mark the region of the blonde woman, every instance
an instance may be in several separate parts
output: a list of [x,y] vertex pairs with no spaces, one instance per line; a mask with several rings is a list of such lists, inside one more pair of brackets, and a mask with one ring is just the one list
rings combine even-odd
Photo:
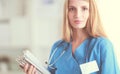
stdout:
[[[111,42],[107,39],[106,35],[103,30],[98,12],[96,5],[95,0],[65,0],[64,16],[63,31],[63,38],[55,43],[54,44],[51,51],[50,60],[48,64],[48,69],[51,73],[52,74],[120,74],[119,70],[114,53],[114,50]],[[24,67],[26,74],[34,74],[36,73],[36,69],[31,65],[26,64]]]

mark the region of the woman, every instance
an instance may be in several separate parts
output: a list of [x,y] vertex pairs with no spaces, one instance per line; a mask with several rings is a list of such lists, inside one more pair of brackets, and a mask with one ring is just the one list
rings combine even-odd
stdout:
[[[107,38],[106,35],[103,30],[99,16],[96,5],[95,0],[65,0],[64,20],[63,29],[63,38],[55,43],[52,48],[50,58],[48,69],[51,73],[52,74],[92,74],[120,74],[119,70],[114,53],[112,44],[111,43]],[[24,67],[25,72],[28,74],[35,74],[36,72],[35,68],[31,65],[29,69],[29,65],[27,63]],[[87,69],[84,69],[85,68]]]

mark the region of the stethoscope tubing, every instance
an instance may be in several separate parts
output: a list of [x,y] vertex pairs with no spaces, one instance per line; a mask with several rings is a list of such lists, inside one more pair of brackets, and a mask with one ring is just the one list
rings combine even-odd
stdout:
[[[53,62],[52,64],[51,62],[53,57],[57,51],[58,48],[63,45],[64,41],[61,41],[56,47],[55,49],[51,55],[48,61],[48,67],[52,68],[53,65],[63,56],[66,51],[66,49],[70,46],[64,47],[64,48],[62,52]],[[51,63],[51,64],[50,65],[50,63]]]

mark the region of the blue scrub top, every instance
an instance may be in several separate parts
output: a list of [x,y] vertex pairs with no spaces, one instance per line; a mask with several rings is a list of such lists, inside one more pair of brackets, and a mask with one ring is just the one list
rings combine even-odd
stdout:
[[[53,46],[51,51],[51,55],[49,56],[51,56],[56,48],[57,48],[57,50],[54,54],[50,63],[51,65],[54,61],[55,62],[52,66],[53,68],[48,67],[48,69],[51,73],[52,74],[82,74],[81,70],[79,66],[80,65],[84,63],[85,63],[96,60],[97,63],[99,68],[99,71],[92,73],[90,74],[120,74],[120,70],[119,70],[117,62],[115,56],[112,44],[111,43],[109,40],[103,37],[99,37],[93,38],[94,37],[90,37],[88,38],[81,43],[76,49],[74,53],[72,55],[72,47],[71,43],[68,43],[62,40],[57,41]],[[64,50],[65,50],[65,53],[60,57],[59,57]],[[61,41],[63,41],[62,45],[60,45]],[[57,58],[58,58],[59,58],[58,60]],[[57,60],[56,62],[56,58]]]

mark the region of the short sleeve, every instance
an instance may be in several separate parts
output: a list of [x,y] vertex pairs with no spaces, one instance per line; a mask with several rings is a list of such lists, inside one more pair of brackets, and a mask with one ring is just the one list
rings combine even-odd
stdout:
[[112,44],[108,39],[104,39],[100,42],[100,46],[101,50],[100,48],[101,56],[101,66],[100,71],[101,69],[101,74],[120,74],[120,72],[116,58],[114,51],[114,49]]

